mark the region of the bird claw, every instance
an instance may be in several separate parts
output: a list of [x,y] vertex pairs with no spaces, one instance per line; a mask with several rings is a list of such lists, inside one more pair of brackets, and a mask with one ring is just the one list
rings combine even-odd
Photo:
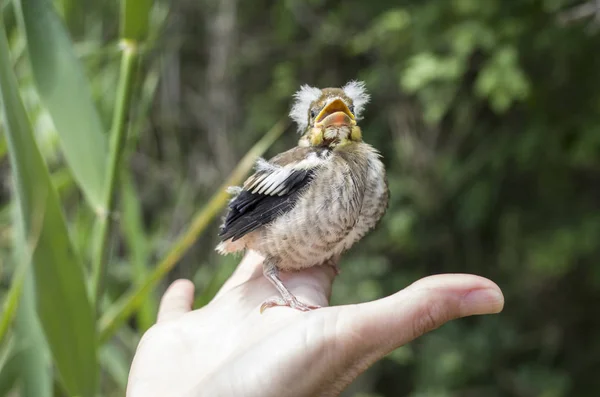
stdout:
[[304,303],[300,301],[295,297],[291,297],[288,301],[282,298],[272,298],[267,300],[261,305],[260,310],[261,314],[268,308],[279,306],[288,307],[301,311],[305,312],[321,308],[321,306],[311,305]]
[[330,261],[326,264],[329,266],[333,269],[335,276],[337,276],[340,274],[341,270],[338,265],[337,262],[331,261]]

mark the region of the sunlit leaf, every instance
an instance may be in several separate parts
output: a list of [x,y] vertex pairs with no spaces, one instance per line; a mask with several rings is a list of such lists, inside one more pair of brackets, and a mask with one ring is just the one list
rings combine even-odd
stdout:
[[37,88],[42,101],[47,108],[57,129],[65,158],[78,184],[93,207],[97,209],[101,207],[107,147],[107,141],[99,115],[93,102],[89,85],[81,64],[75,55],[71,41],[61,19],[57,14],[50,0],[18,0],[17,4],[25,30],[29,55]]

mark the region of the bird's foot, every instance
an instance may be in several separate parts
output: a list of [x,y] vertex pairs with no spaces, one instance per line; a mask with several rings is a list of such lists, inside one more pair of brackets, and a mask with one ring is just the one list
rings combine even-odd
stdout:
[[341,271],[337,263],[333,262],[331,262],[330,261],[329,266],[333,268],[336,277],[337,276],[339,275]]
[[272,298],[267,300],[262,304],[260,308],[260,312],[262,313],[268,308],[279,306],[283,306],[305,312],[321,308],[321,306],[312,305],[299,301],[296,297],[292,296],[287,299],[279,298]]
[[335,276],[337,276],[339,275],[341,271],[338,265],[339,258],[337,259],[329,259],[323,263],[325,264],[323,265],[331,267],[334,271]]

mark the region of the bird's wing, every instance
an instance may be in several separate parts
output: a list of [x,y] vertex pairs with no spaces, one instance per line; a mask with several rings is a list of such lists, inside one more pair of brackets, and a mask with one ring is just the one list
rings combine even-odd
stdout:
[[257,162],[256,172],[247,179],[238,195],[232,199],[229,205],[229,211],[219,234],[223,241],[231,239],[235,241],[250,232],[273,221],[277,217],[291,210],[302,192],[310,184],[314,172],[327,161],[328,153],[322,149],[306,147],[297,147],[275,157],[268,162],[261,159]]

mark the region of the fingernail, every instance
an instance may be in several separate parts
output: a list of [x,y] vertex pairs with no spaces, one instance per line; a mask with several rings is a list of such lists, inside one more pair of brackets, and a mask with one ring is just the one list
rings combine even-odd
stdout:
[[480,289],[471,291],[464,296],[461,306],[461,311],[463,315],[493,314],[502,311],[504,304],[504,298],[500,290],[492,288],[487,289]]

